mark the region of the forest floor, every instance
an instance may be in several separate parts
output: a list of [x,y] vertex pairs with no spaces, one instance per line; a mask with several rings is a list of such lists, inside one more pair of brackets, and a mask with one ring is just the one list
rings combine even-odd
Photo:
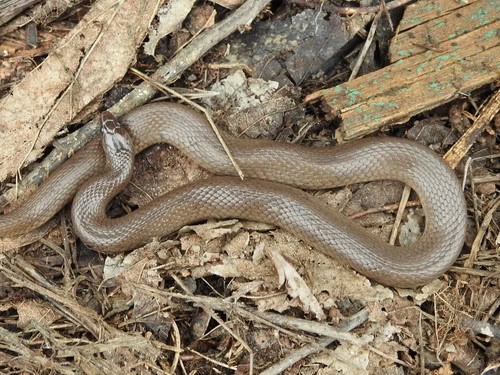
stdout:
[[[0,238],[0,372],[8,374],[279,374],[472,374],[493,375],[500,369],[500,95],[495,83],[499,75],[498,10],[493,1],[399,0],[379,6],[344,7],[317,0],[245,0],[215,0],[211,2],[184,0],[104,0],[8,1],[0,6],[0,201],[5,213],[17,209],[45,177],[99,132],[97,113],[107,109],[120,116],[152,100],[179,101],[210,113],[217,127],[237,137],[289,142],[309,147],[330,147],[362,137],[392,136],[416,140],[442,155],[464,186],[468,215],[467,232],[463,252],[443,276],[420,288],[406,289],[383,286],[316,250],[281,228],[266,224],[233,219],[196,223],[126,254],[108,256],[89,249],[73,233],[68,206],[42,227],[19,238]],[[385,241],[401,246],[418,240],[426,224],[419,198],[399,181],[374,181],[309,193]],[[174,147],[160,143],[137,155],[132,184],[111,203],[110,215],[122,215],[178,187],[211,175]]]

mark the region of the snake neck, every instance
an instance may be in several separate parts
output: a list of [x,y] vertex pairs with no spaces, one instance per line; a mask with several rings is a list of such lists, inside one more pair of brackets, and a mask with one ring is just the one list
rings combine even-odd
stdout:
[[129,182],[133,172],[133,153],[122,155],[118,158],[111,160],[107,160],[104,170],[91,178],[83,185],[74,198],[72,208],[72,220],[78,236],[84,241],[94,234],[88,233],[85,228],[91,228],[99,225],[100,222],[106,219],[106,214],[107,208],[110,202]]

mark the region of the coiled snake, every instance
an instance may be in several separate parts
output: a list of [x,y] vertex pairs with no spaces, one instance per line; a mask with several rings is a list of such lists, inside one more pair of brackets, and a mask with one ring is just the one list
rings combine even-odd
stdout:
[[[134,154],[155,143],[166,142],[180,149],[203,167],[216,174],[226,176],[235,175],[235,171],[217,138],[203,116],[180,104],[156,103],[139,107],[121,119],[122,127],[109,115],[105,115],[104,142],[98,137],[79,151],[50,176],[26,202],[10,213],[0,216],[0,237],[17,235],[37,227],[46,222],[74,197],[78,189],[82,187],[73,205],[72,214],[75,231],[83,241],[98,251],[109,252],[122,252],[141,245],[153,237],[167,235],[187,224],[211,218],[240,218],[275,224],[298,236],[315,249],[344,261],[360,272],[383,284],[401,287],[411,287],[424,284],[446,271],[460,253],[465,238],[466,208],[463,193],[454,172],[431,150],[415,142],[397,138],[370,138],[329,148],[312,148],[274,141],[239,139],[224,134],[224,139],[247,178],[243,180],[233,177],[214,177],[182,187],[123,217],[110,219],[105,216],[106,203],[128,182]],[[402,247],[390,246],[371,235],[354,223],[297,188],[322,189],[381,179],[403,181],[417,192],[426,215],[424,233],[414,244]],[[103,143],[107,150],[107,163],[104,172],[105,158]]]

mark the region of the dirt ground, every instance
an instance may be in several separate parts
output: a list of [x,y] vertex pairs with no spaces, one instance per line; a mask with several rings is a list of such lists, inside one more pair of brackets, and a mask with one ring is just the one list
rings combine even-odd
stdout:
[[[392,136],[416,140],[444,157],[464,186],[468,215],[466,239],[461,255],[445,274],[421,288],[405,289],[384,286],[321,253],[281,228],[266,224],[234,219],[196,223],[130,252],[109,256],[90,249],[73,234],[69,205],[41,227],[18,238],[0,238],[0,372],[7,374],[370,374],[492,375],[500,372],[500,134],[498,64],[487,55],[489,39],[472,39],[476,33],[498,30],[498,19],[487,1],[396,1],[385,4],[304,0],[216,0],[212,2],[175,0],[46,0],[14,12],[8,1],[0,9],[0,201],[6,213],[21,206],[42,180],[89,140],[99,135],[98,113],[109,109],[120,116],[152,100],[170,100],[207,109],[218,128],[240,138],[267,139],[320,149],[362,137]],[[425,214],[417,195],[397,181],[375,181],[309,193],[385,241],[401,246],[417,241],[425,226]],[[183,185],[212,175],[171,145],[157,144],[137,155],[131,184],[110,203],[109,216],[122,216]],[[381,80],[389,74],[392,86],[384,91],[363,91],[367,76]],[[438,28],[462,29],[468,16],[481,22],[438,43]],[[448,63],[426,72],[397,69],[427,55],[429,63],[418,62],[424,71],[436,61]],[[444,55],[448,47],[467,54],[467,71]],[[403,57],[401,52],[409,34],[414,51]],[[418,25],[433,25],[418,43]],[[412,80],[402,92],[394,96],[394,89]],[[380,117],[368,115],[377,102]],[[431,93],[437,79],[447,83]],[[386,105],[389,90],[396,104]],[[423,19],[412,24],[413,12]]]

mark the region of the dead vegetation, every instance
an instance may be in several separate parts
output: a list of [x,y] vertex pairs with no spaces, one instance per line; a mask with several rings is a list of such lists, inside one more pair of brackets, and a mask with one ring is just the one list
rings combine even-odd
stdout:
[[[0,27],[0,112],[2,203],[7,210],[77,149],[97,133],[97,123],[88,120],[100,109],[108,108],[119,115],[158,96],[183,97],[210,109],[217,125],[240,137],[267,138],[319,147],[328,146],[357,134],[372,133],[381,129],[390,135],[415,139],[442,154],[463,180],[470,220],[464,252],[446,275],[417,290],[401,290],[384,287],[310,248],[281,229],[259,223],[232,220],[207,222],[183,228],[176,236],[153,242],[128,254],[109,257],[91,251],[74,237],[66,209],[44,228],[21,239],[3,240],[0,256],[0,368],[3,373],[62,374],[152,373],[157,374],[279,373],[294,374],[494,374],[500,366],[500,262],[500,205],[499,94],[494,84],[499,70],[481,58],[500,49],[489,45],[480,56],[464,49],[468,67],[474,70],[473,84],[464,86],[463,65],[443,58],[447,45],[478,46],[467,34],[498,25],[485,1],[420,1],[403,11],[404,0],[355,10],[328,2],[247,0],[242,4],[220,0],[215,4],[189,1],[103,0],[91,3],[76,1],[44,1]],[[406,196],[400,183],[383,181],[312,193],[386,240],[401,244],[417,239],[425,222],[417,197]],[[362,93],[358,86],[377,75],[383,78],[406,63],[389,63],[388,55],[408,42],[417,49],[405,58],[421,61],[427,55],[426,74],[412,75],[408,91],[426,87],[437,75],[450,84],[423,103],[402,95],[397,114],[384,104],[384,119],[367,115],[364,122],[350,121],[368,101],[337,103],[342,121],[332,111],[332,96],[321,104],[304,104],[304,96],[317,97],[317,91]],[[206,177],[208,173],[168,145],[156,145],[138,156],[132,185],[116,199],[109,211],[114,215],[129,211],[182,184]],[[467,14],[470,5],[481,19],[477,28],[457,33],[458,25],[448,21],[460,40],[437,40],[433,28],[419,28],[407,21],[417,14],[422,15],[421,25],[439,25],[440,18]],[[26,17],[37,23],[37,45],[30,47],[26,41]],[[428,66],[443,61],[446,76]],[[418,38],[398,39],[404,33],[418,32]],[[377,92],[386,97],[395,86]],[[372,91],[369,104],[378,102]],[[354,101],[357,95],[342,97]]]

